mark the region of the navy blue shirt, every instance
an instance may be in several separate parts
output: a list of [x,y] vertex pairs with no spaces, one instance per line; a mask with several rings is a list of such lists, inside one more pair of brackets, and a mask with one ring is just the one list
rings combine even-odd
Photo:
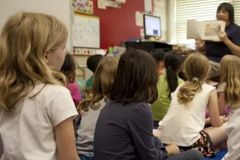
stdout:
[[[232,54],[232,53],[228,47],[222,42],[218,42],[206,41],[205,47],[206,55],[208,58],[208,59],[213,61],[218,62],[220,61],[222,57],[228,54]],[[234,24],[227,25],[225,30],[228,37],[233,43],[240,46],[240,27],[238,25]]]
[[121,103],[108,102],[104,108],[102,109],[96,125],[95,135],[94,140],[94,160],[162,160],[167,158],[167,152],[164,146],[158,139],[153,136],[152,131],[152,114],[149,105],[146,103],[131,103],[125,105]]

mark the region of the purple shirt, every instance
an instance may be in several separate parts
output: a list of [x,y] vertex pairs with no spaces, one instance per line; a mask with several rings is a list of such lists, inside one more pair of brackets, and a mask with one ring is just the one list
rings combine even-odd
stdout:
[[[218,62],[220,61],[222,57],[228,54],[232,54],[232,53],[228,47],[222,42],[218,42],[206,41],[205,49],[207,58],[213,61]],[[240,27],[238,25],[234,24],[227,25],[225,30],[228,37],[233,43],[240,46]]]

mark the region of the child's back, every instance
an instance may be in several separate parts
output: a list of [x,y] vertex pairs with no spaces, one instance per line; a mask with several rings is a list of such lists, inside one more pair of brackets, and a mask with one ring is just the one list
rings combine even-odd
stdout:
[[[177,94],[181,85],[179,87],[176,91],[172,93],[172,100],[171,104],[167,113],[163,119],[159,124],[159,128],[161,133],[161,139],[163,143],[172,144],[172,143],[176,144],[180,146],[188,146],[192,144],[200,138],[200,136],[199,132],[204,128],[205,122],[205,114],[210,92],[214,90],[215,88],[210,85],[204,83],[201,87],[202,87],[202,90],[196,94],[193,100],[188,104],[182,104],[178,102]],[[170,126],[175,126],[173,127],[168,127]]]
[[[165,115],[166,114],[170,104],[171,98],[170,94],[177,88],[178,84],[184,83],[183,82],[183,80],[178,77],[178,74],[181,68],[182,60],[182,59],[180,56],[173,52],[168,52],[170,53],[165,54],[164,59],[164,65],[166,69],[165,70],[162,75],[159,76],[159,79],[157,84],[158,94],[158,99],[152,104],[151,108],[152,108],[154,122],[155,121],[157,121],[157,126],[158,124],[158,123]],[[156,126],[156,122],[154,123]]]
[[[15,105],[16,109],[10,112],[2,109],[0,111],[0,133],[2,138],[4,149],[3,159],[9,159],[10,157],[14,157],[17,159],[43,159],[50,160],[55,159],[56,153],[56,147],[55,136],[53,128],[60,124],[62,121],[76,114],[76,110],[71,106],[74,106],[69,91],[64,87],[55,85],[51,85],[37,84],[34,88],[27,96],[22,99]],[[56,99],[61,99],[61,101],[56,101]]]
[[[184,62],[183,66],[183,70],[187,79],[184,83],[177,88],[175,92],[171,94],[172,100],[169,109],[163,120],[159,122],[160,139],[167,144],[177,144],[181,149],[185,150],[193,148],[196,148],[202,152],[206,156],[213,156],[214,154],[213,148],[212,144],[216,144],[225,139],[225,135],[223,127],[219,127],[222,125],[222,120],[219,115],[218,107],[217,102],[217,95],[215,87],[212,86],[205,83],[206,78],[208,74],[209,68],[209,63],[206,57],[197,53],[193,53],[188,56]],[[211,123],[214,128],[208,131],[204,130],[205,122],[205,115],[207,106],[211,114],[210,115]]]

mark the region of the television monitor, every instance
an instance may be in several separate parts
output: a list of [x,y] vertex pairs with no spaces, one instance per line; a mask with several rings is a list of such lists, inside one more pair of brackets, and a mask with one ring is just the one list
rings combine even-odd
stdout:
[[161,37],[162,33],[161,32],[161,21],[160,17],[146,14],[143,15],[144,29],[144,35],[146,39],[152,37]]

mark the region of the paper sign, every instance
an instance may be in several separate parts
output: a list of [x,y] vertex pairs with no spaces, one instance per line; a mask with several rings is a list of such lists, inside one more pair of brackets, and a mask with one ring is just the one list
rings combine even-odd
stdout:
[[192,39],[198,39],[214,41],[221,41],[218,35],[219,32],[221,31],[225,31],[226,23],[223,21],[216,20],[210,21],[204,21],[188,20],[187,25],[187,38]]

